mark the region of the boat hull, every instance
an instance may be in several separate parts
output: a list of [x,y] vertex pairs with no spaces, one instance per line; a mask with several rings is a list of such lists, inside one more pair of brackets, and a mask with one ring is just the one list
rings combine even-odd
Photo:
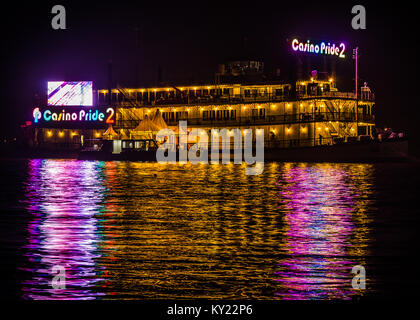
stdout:
[[[267,162],[273,161],[284,162],[346,162],[363,163],[386,162],[402,162],[414,160],[408,154],[408,140],[402,140],[390,142],[348,143],[342,145],[338,144],[330,146],[320,146],[299,148],[277,149],[264,149],[264,160]],[[100,151],[84,151],[79,153],[78,159],[83,160],[95,160],[110,161],[114,160],[125,161],[156,161],[156,150],[151,151],[139,151],[125,152],[118,154]],[[234,161],[234,154],[232,150],[230,160]],[[222,157],[222,153],[220,151],[220,161]],[[177,160],[179,157],[177,152]]]
[[323,146],[283,149],[266,149],[264,157],[266,161],[293,162],[353,162],[357,163],[390,162],[402,162],[416,160],[408,156],[408,140],[399,140],[401,141],[383,142],[355,143],[338,144],[330,146]]

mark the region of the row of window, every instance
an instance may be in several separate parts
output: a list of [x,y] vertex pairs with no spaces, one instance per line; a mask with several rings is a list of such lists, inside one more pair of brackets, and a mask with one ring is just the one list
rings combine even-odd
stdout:
[[225,120],[232,119],[236,119],[236,110],[210,110],[208,111],[203,111],[203,120],[212,120],[216,119],[219,120],[223,119]]
[[[233,96],[233,91],[229,88],[225,88],[223,89],[204,89],[192,91],[178,91],[170,90],[172,91],[152,92],[143,92],[125,93],[126,97],[133,100],[146,102],[149,101],[156,101],[163,100],[180,99],[190,97],[206,97],[210,98],[228,96]],[[263,97],[268,95],[268,91],[255,89],[245,89],[244,92],[244,98],[259,97]],[[125,100],[124,95],[120,93],[111,93],[111,102],[121,102]],[[281,96],[289,94],[289,88],[285,87],[284,89],[274,89],[274,96]],[[99,94],[99,103],[106,103],[108,98],[107,99],[107,94]]]
[[297,87],[297,92],[302,94],[315,95],[319,95],[323,93],[321,92],[329,92],[330,90],[330,85],[326,84],[322,86],[317,85],[319,84],[313,83],[315,84],[299,85]]
[[[248,98],[249,97],[265,96],[268,95],[268,91],[264,90],[252,89],[253,90],[249,89],[244,90],[244,96]],[[290,87],[284,87],[284,91],[282,88],[276,89],[274,91],[274,96],[279,96],[288,95],[290,91],[289,88]]]
[[181,111],[177,112],[162,112],[162,116],[165,121],[183,120],[188,118],[188,112],[184,111]]
[[[209,110],[207,111],[203,111],[202,116],[202,120],[226,120],[230,119],[235,120],[236,118],[237,110]],[[188,119],[188,112],[184,111],[180,111],[178,112],[162,112],[162,116],[165,121],[176,121],[181,120]],[[258,109],[252,109],[252,118],[265,118],[265,108]]]

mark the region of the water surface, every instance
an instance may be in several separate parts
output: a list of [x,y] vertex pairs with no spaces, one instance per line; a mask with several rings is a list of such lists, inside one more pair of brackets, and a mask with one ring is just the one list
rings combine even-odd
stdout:
[[[17,270],[10,283],[20,297],[26,299],[192,299],[200,298],[222,299],[355,299],[384,294],[399,283],[397,276],[390,283],[385,272],[397,268],[402,246],[408,234],[401,231],[390,240],[381,241],[388,237],[394,220],[405,226],[412,223],[407,208],[384,202],[406,195],[383,183],[389,176],[397,179],[410,171],[405,165],[280,163],[266,163],[263,174],[256,176],[245,176],[245,167],[240,165],[210,165],[172,164],[33,159],[16,162],[2,161],[9,170],[4,176],[18,182],[10,190],[3,186],[2,202],[6,244],[3,248],[11,257],[8,269]],[[367,290],[354,290],[351,285],[351,267],[362,264],[367,270]],[[54,265],[65,269],[66,285],[65,289],[52,289]],[[387,262],[392,268],[383,269]],[[383,246],[392,243],[395,248]]]

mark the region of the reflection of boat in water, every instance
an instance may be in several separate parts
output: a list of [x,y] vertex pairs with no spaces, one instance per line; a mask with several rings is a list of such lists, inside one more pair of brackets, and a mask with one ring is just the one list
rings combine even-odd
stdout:
[[144,161],[156,161],[156,153],[158,146],[154,139],[137,139],[135,140],[101,140],[92,147],[83,149],[79,152],[78,159],[81,160],[121,160]]

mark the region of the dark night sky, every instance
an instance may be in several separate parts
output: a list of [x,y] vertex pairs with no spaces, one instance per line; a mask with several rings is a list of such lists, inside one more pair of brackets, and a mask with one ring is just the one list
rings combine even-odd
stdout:
[[[407,130],[409,115],[406,108],[415,107],[407,85],[417,72],[417,57],[409,49],[410,44],[416,41],[416,37],[412,37],[413,8],[401,2],[399,6],[361,2],[367,9],[367,30],[355,30],[351,28],[351,7],[359,2],[334,2],[318,1],[310,3],[293,1],[263,2],[181,2],[142,1],[128,2],[121,1],[107,2],[36,2],[29,7],[16,1],[2,8],[2,95],[1,105],[3,124],[0,137],[14,133],[20,123],[31,118],[34,92],[45,93],[46,80],[93,80],[95,88],[105,88],[107,84],[107,60],[113,59],[114,80],[122,85],[134,85],[136,81],[136,24],[140,28],[139,65],[139,81],[152,85],[156,83],[158,66],[161,66],[164,81],[184,82],[190,80],[211,79],[218,63],[247,56],[263,59],[266,65],[266,72],[279,66],[282,72],[288,68],[290,63],[290,51],[285,39],[294,35],[304,39],[343,41],[348,44],[347,59],[337,62],[338,89],[351,91],[354,77],[351,49],[357,45],[361,50],[360,67],[361,82],[367,81],[377,95],[376,112],[378,126],[389,126]],[[67,11],[67,30],[52,30],[51,25],[51,9],[54,4],[63,4]],[[244,36],[247,40],[244,48]]]

